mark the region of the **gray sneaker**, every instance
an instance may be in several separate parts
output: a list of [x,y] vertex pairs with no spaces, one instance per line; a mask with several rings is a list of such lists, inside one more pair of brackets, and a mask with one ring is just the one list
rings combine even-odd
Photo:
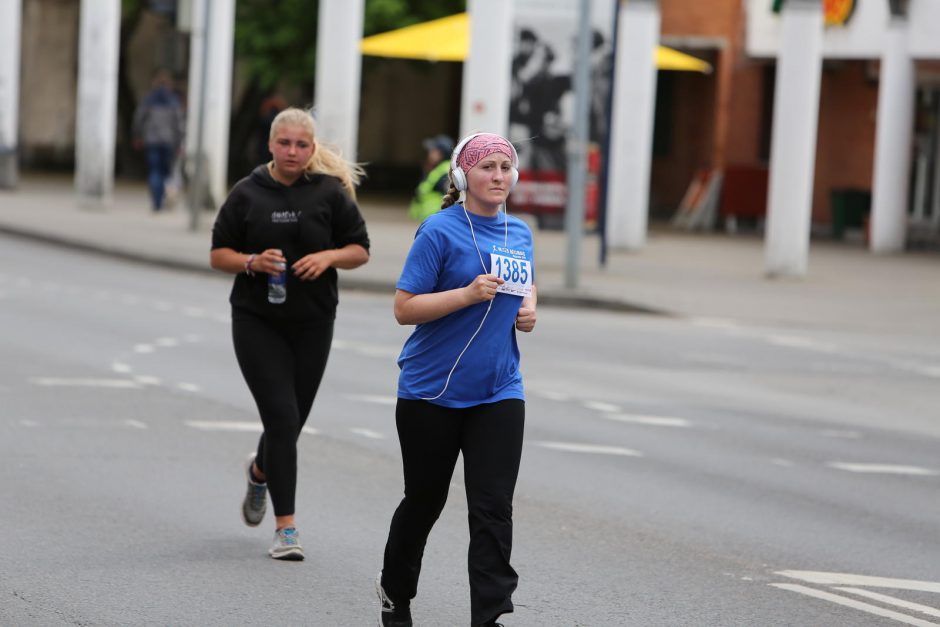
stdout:
[[282,560],[299,561],[304,559],[304,552],[299,540],[299,535],[295,527],[286,527],[276,531],[272,548],[269,550],[269,554],[272,558]]
[[262,521],[266,511],[266,498],[267,488],[265,483],[257,483],[252,480],[251,469],[255,459],[255,453],[249,456],[246,466],[247,489],[242,506],[242,514],[245,524],[252,527],[258,526]]

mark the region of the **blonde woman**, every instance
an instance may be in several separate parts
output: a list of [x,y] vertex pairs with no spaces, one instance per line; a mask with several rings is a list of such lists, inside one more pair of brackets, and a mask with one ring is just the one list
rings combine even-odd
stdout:
[[[369,261],[367,229],[355,200],[355,187],[362,173],[360,168],[316,141],[314,121],[306,111],[291,107],[278,114],[272,123],[269,144],[273,159],[236,184],[219,211],[213,230],[210,263],[213,268],[236,275],[231,293],[233,341],[238,364],[257,405],[264,431],[246,466],[247,490],[242,506],[242,518],[248,526],[259,526],[266,511],[266,493],[270,493],[275,519],[275,537],[268,555],[280,560],[301,560],[305,557],[295,522],[295,498],[297,474],[297,441],[311,408],[329,356],[338,301],[337,268],[354,269]],[[269,295],[269,278],[286,275],[286,294]]]

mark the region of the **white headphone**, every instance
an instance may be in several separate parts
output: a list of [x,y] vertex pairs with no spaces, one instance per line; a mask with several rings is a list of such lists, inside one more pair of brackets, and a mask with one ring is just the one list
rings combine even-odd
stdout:
[[[454,186],[458,191],[464,191],[468,188],[466,173],[458,166],[457,162],[462,150],[469,141],[476,137],[488,133],[474,133],[461,140],[452,153],[451,162],[451,175]],[[519,162],[517,153],[512,143],[506,140],[512,150],[511,161],[512,165],[511,172],[512,181],[511,179],[510,190],[515,186],[519,178],[519,173],[518,168]]]

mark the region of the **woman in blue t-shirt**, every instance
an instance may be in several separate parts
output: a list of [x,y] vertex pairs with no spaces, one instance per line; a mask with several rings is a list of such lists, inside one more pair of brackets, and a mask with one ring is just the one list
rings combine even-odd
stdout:
[[[525,405],[515,330],[530,332],[536,323],[532,235],[526,223],[505,213],[505,202],[518,177],[518,159],[512,144],[498,135],[484,133],[468,136],[456,147],[451,158],[450,187],[439,212],[428,217],[419,227],[399,280],[394,303],[395,316],[400,324],[417,325],[401,351],[396,422],[402,451],[405,494],[392,519],[382,571],[377,582],[382,626],[411,627],[410,600],[416,596],[421,560],[428,535],[443,508],[458,454],[463,453],[470,533],[468,557],[472,625],[495,625],[499,615],[513,611],[511,597],[519,578],[509,562],[512,542],[512,499],[521,458]],[[464,203],[456,202],[465,191]]]

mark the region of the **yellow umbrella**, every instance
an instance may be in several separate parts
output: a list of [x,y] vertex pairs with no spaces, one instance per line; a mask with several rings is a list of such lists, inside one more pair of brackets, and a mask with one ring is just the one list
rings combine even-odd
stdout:
[[[463,61],[466,57],[469,46],[469,17],[466,12],[363,38],[359,47],[363,55],[415,59],[434,61]],[[712,70],[711,65],[695,57],[664,46],[658,46],[655,57],[657,69],[668,70],[697,71],[709,74]]]

